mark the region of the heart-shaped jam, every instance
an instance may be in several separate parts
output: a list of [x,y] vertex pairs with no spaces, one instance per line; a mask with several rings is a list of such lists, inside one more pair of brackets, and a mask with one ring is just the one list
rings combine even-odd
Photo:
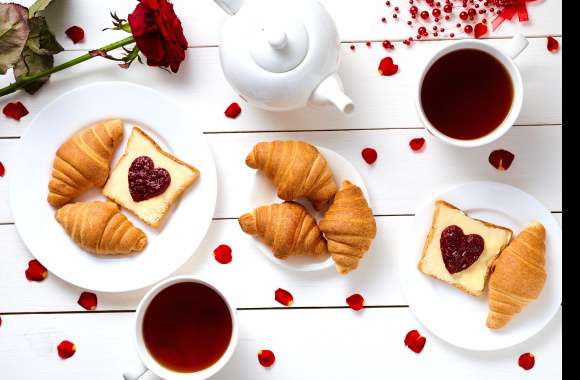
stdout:
[[462,229],[456,225],[451,225],[443,229],[440,240],[440,247],[444,263],[449,273],[453,274],[464,270],[477,261],[484,249],[484,239],[479,235],[475,234],[465,235]]
[[144,201],[164,193],[171,183],[171,177],[169,172],[163,168],[155,168],[153,160],[147,156],[140,156],[135,159],[129,167],[128,178],[129,189],[132,199],[136,202]]

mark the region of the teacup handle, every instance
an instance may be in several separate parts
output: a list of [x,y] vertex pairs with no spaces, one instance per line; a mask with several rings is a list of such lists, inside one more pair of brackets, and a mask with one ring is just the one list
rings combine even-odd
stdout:
[[511,39],[509,44],[505,50],[505,52],[511,59],[515,59],[529,44],[529,42],[522,33],[518,33]]
[[123,379],[126,380],[162,380],[148,369],[140,362],[140,363],[130,370],[123,373]]

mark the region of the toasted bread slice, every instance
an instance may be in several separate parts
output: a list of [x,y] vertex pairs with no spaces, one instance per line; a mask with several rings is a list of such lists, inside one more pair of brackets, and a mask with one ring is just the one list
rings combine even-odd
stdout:
[[[171,206],[180,196],[199,176],[199,171],[194,167],[181,161],[172,155],[166,152],[152,139],[138,127],[134,127],[128,141],[125,152],[113,170],[103,190],[104,195],[121,206],[130,211],[146,223],[155,228],[159,227],[163,219],[168,212]],[[152,198],[136,202],[130,194],[128,176],[129,168],[135,159],[141,156],[147,156],[151,158],[156,168],[164,168],[169,172],[171,179],[170,184],[164,192]]]
[[[418,264],[418,269],[425,274],[446,282],[471,295],[478,296],[483,294],[487,279],[494,261],[511,240],[512,231],[507,228],[483,221],[471,218],[458,208],[442,200],[436,200],[435,208],[431,227],[425,243],[421,258]],[[473,264],[462,271],[452,274],[447,269],[443,260],[440,246],[441,232],[450,225],[457,225],[463,230],[464,234],[479,234],[484,240],[484,249],[480,256]]]

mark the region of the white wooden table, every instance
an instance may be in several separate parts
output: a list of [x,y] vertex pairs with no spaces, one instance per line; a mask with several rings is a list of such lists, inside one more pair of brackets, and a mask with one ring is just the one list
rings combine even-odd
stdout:
[[[205,241],[178,273],[194,273],[232,293],[239,308],[241,338],[234,358],[215,379],[396,379],[400,378],[461,379],[561,378],[562,311],[540,334],[515,347],[497,352],[480,353],[458,349],[434,337],[416,321],[402,294],[395,263],[396,256],[408,253],[397,248],[398,239],[412,218],[419,201],[442,189],[471,180],[491,180],[515,185],[535,196],[562,221],[562,53],[550,54],[546,49],[546,35],[555,36],[562,44],[562,1],[552,0],[529,4],[530,22],[525,25],[507,22],[496,32],[489,35],[489,43],[501,47],[508,43],[508,38],[518,31],[529,37],[530,47],[517,59],[524,81],[526,100],[516,126],[499,142],[480,149],[462,150],[442,145],[429,136],[418,121],[413,105],[414,82],[425,57],[450,41],[441,40],[415,43],[410,49],[400,42],[409,35],[407,25],[379,22],[386,13],[384,0],[321,0],[335,17],[343,41],[341,74],[347,90],[357,105],[357,113],[348,119],[330,109],[274,114],[243,106],[243,114],[235,121],[222,116],[229,103],[240,100],[222,76],[218,55],[220,29],[227,16],[210,0],[173,0],[191,46],[185,62],[177,75],[135,64],[128,72],[98,58],[56,75],[35,97],[20,93],[0,100],[0,108],[9,101],[21,100],[32,113],[17,123],[0,115],[0,158],[8,172],[0,181],[0,379],[121,379],[121,372],[138,359],[133,348],[132,321],[137,303],[146,290],[121,294],[98,294],[99,304],[97,312],[85,312],[76,302],[81,290],[51,275],[41,283],[28,282],[23,273],[31,256],[16,233],[8,202],[11,161],[27,159],[13,155],[23,132],[34,115],[56,96],[83,84],[109,80],[124,80],[153,87],[185,105],[203,106],[216,116],[199,127],[206,133],[214,153],[219,175],[219,196],[214,220]],[[244,166],[244,157],[255,142],[276,138],[296,138],[333,149],[351,161],[365,179],[378,224],[378,236],[359,270],[344,278],[328,271],[322,274],[293,274],[265,260],[239,228],[235,218],[256,206],[248,203],[252,171]],[[46,16],[66,50],[55,58],[60,63],[84,51],[121,38],[119,32],[100,32],[110,24],[109,10],[125,15],[135,7],[135,1],[99,0],[55,1]],[[516,153],[514,164],[507,172],[498,172],[486,162],[489,152],[500,147]],[[418,356],[403,346],[404,334],[417,327],[427,338],[426,348]],[[234,261],[228,265],[217,265],[210,252],[219,244],[228,243],[234,250]],[[399,73],[391,77],[378,77],[376,70],[380,58],[390,54],[399,65]],[[66,362],[57,358],[56,345],[65,338],[77,343],[77,354]],[[274,302],[273,293],[278,286],[292,291],[296,305],[288,309]],[[365,296],[367,308],[358,314],[345,307],[345,298],[356,291]],[[86,29],[86,42],[75,45],[64,36],[64,30],[75,23]],[[264,347],[274,350],[278,362],[268,370],[257,363],[256,352]],[[526,374],[517,364],[519,354],[530,351],[536,355],[536,366]],[[372,146],[380,153],[376,165],[368,166],[360,156],[361,148]],[[422,136],[428,140],[423,153],[413,153],[408,146],[409,139]],[[386,53],[379,41],[391,40],[397,48]],[[391,1],[407,10],[408,0]],[[0,77],[0,85],[8,84],[8,76]],[[364,45],[367,40],[376,41],[370,49]],[[349,48],[353,42],[358,46],[354,53]]]

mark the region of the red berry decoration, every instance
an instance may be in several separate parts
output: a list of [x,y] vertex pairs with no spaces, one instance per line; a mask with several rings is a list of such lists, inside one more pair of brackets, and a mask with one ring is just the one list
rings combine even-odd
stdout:
[[346,302],[351,309],[357,311],[359,311],[363,309],[364,305],[364,298],[359,294],[354,294],[346,298]]
[[65,33],[69,39],[71,39],[74,44],[75,44],[83,40],[85,35],[84,31],[81,27],[77,26],[70,26],[65,32]]
[[436,8],[432,10],[432,15],[435,17],[440,17],[441,13],[441,10],[437,8]]
[[232,260],[232,249],[227,245],[223,244],[221,245],[220,245],[213,251],[215,260],[219,263],[222,264],[227,264],[231,262]]
[[503,171],[508,170],[511,165],[516,155],[506,150],[501,149],[492,151],[488,158],[489,163],[499,171]]
[[465,33],[469,34],[473,32],[473,27],[470,25],[466,25],[464,29]]
[[361,154],[366,163],[370,165],[374,163],[377,159],[378,155],[376,150],[372,148],[366,148],[362,150]]
[[552,53],[554,53],[558,51],[559,47],[559,43],[554,37],[550,36],[548,36],[547,39],[547,49]]
[[391,76],[398,72],[398,65],[394,64],[393,59],[390,57],[386,57],[381,60],[381,61],[378,68],[378,71],[381,76]]
[[63,340],[57,347],[58,354],[61,359],[67,359],[71,357],[75,354],[76,350],[76,346],[71,342],[67,340]]
[[92,311],[96,309],[98,303],[96,294],[89,292],[83,292],[80,296],[77,302],[77,303],[85,309],[88,310]]
[[267,368],[273,365],[275,361],[275,357],[274,353],[270,350],[261,350],[259,351],[258,352],[258,360],[261,365],[266,368]]
[[282,289],[283,288],[278,288],[275,292],[275,300],[281,304],[285,306],[291,306],[294,302],[292,294],[286,290]]
[[480,38],[488,32],[488,28],[485,24],[481,23],[477,23],[479,24],[476,24],[474,30],[474,34],[475,38]]
[[231,118],[237,118],[241,112],[241,109],[238,103],[234,102],[235,103],[230,104],[224,113],[226,117]]
[[461,20],[467,20],[468,18],[468,13],[465,11],[461,11],[463,12],[460,12],[459,16]]
[[38,261],[38,260],[34,259],[29,261],[28,266],[25,273],[26,278],[30,281],[38,281],[36,282],[43,281],[47,277],[48,273],[47,269]]
[[423,19],[428,19],[429,17],[429,12],[425,11],[423,11],[420,13],[420,17]]
[[444,12],[447,13],[451,13],[453,8],[452,4],[446,4],[443,8]]
[[1,161],[0,163],[0,177],[3,177],[5,174],[5,168],[3,164],[2,163]]
[[26,108],[22,103],[18,101],[19,102],[9,103],[5,105],[2,111],[5,116],[9,118],[11,118],[17,121],[18,121],[23,117],[29,114],[29,112]]
[[407,334],[404,341],[405,345],[411,350],[416,353],[420,353],[423,349],[425,345],[426,341],[425,337],[421,336],[417,330],[412,330],[407,333]]
[[423,147],[425,143],[425,139],[423,138],[413,138],[409,143],[410,146],[413,151],[418,151]]
[[518,361],[518,365],[525,370],[529,370],[533,368],[535,364],[535,356],[531,353],[524,353],[519,357]]

